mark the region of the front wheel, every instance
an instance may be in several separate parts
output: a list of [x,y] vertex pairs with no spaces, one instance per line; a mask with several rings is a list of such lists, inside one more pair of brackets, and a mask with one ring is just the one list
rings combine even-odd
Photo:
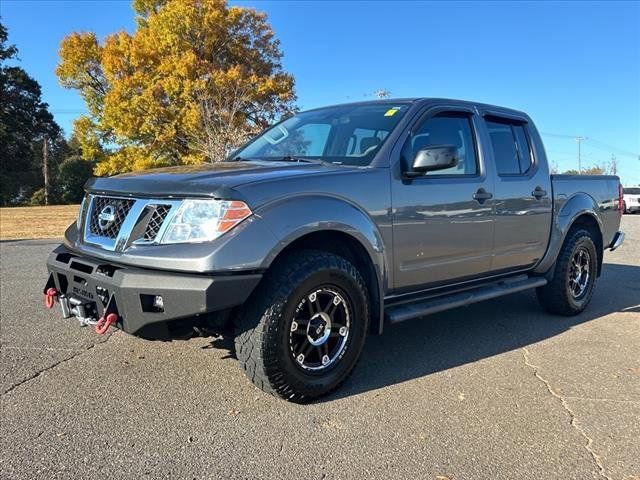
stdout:
[[546,285],[537,289],[537,296],[540,303],[545,309],[553,313],[569,316],[576,315],[583,311],[588,304],[592,296],[598,269],[598,254],[591,231],[579,228],[569,233],[559,253],[551,281]]
[[262,390],[293,402],[306,402],[331,392],[345,380],[356,364],[365,340],[369,318],[368,293],[361,274],[348,260],[333,254],[312,249],[295,252],[282,260],[270,270],[240,313],[236,326],[236,354],[247,376]]

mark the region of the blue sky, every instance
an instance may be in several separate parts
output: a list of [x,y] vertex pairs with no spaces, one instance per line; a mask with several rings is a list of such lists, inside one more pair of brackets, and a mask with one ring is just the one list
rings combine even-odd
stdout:
[[[394,97],[429,96],[469,99],[527,110],[545,134],[548,157],[562,170],[577,167],[575,136],[589,137],[583,144],[583,167],[606,161],[615,153],[624,184],[640,184],[640,2],[518,2],[470,3],[406,2],[244,2],[236,3],[266,11],[284,52],[283,67],[295,76],[299,105],[304,109],[323,105],[372,98],[372,92],[379,88],[389,89]],[[61,89],[54,74],[59,43],[64,36],[74,30],[92,30],[101,38],[117,30],[135,28],[129,0],[53,1],[1,0],[0,14],[9,31],[10,41],[18,46],[22,66],[42,84],[44,96],[60,125],[69,133],[73,119],[85,109],[76,92]]]

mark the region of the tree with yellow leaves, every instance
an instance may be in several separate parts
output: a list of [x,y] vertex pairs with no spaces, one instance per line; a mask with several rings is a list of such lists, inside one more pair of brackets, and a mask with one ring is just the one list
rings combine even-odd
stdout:
[[56,72],[63,86],[78,90],[87,105],[88,114],[75,120],[74,131],[85,157],[99,160],[95,174],[105,175],[160,166],[221,161],[229,150],[282,116],[294,111],[294,78],[282,70],[279,44],[264,14],[248,8],[228,6],[224,0],[133,0],[137,26],[133,35],[123,31],[108,36],[101,44],[94,33],[73,33],[62,40]]

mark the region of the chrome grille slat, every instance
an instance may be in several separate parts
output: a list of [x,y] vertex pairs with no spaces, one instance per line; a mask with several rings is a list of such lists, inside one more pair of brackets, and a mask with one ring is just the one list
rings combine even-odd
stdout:
[[159,231],[168,214],[171,207],[170,205],[156,205],[153,213],[146,227],[142,240],[146,242],[151,242],[155,241]]
[[[116,239],[123,223],[127,215],[135,202],[134,200],[106,197],[94,197],[90,213],[89,230],[94,235],[112,239]],[[109,205],[113,206],[115,213],[115,221],[106,228],[102,229],[99,223],[99,214]]]
[[[149,245],[157,243],[161,238],[177,208],[182,200],[164,199],[160,200],[122,197],[94,194],[89,194],[87,204],[84,210],[84,216],[81,222],[84,243],[94,245],[109,251],[122,252],[132,245]],[[104,214],[102,221],[103,230],[100,226],[100,214],[109,205],[113,208],[108,210],[109,214],[113,213],[114,217],[111,224],[105,227]],[[146,224],[139,224],[142,219]]]

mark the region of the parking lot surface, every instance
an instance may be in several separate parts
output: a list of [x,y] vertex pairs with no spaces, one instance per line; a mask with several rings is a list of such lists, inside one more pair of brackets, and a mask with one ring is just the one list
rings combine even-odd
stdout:
[[150,342],[117,331],[101,336],[42,307],[42,289],[46,276],[45,260],[56,241],[9,241],[0,243],[1,270],[0,301],[1,380],[0,473],[6,479],[61,478],[216,478],[328,479],[396,478],[403,479],[640,479],[640,215],[623,217],[626,242],[618,251],[605,253],[605,265],[589,309],[573,319],[553,316],[541,311],[533,292],[525,292],[389,327],[381,337],[370,336],[357,369],[338,393],[311,405],[293,405],[264,394],[248,383],[234,357],[230,338],[198,338],[187,341]]

